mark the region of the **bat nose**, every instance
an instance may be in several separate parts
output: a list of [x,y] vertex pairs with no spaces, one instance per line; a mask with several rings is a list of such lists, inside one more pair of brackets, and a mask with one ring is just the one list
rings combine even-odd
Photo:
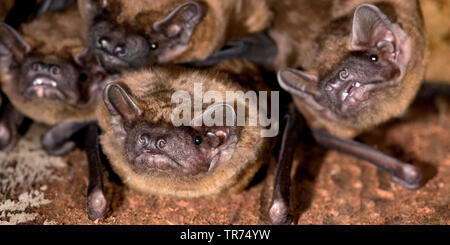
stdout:
[[166,147],[167,143],[167,141],[165,139],[161,138],[159,138],[156,142],[156,147],[157,149],[162,150]]
[[40,62],[34,62],[31,67],[34,72],[41,72],[45,70],[46,69],[46,65],[44,63]]
[[101,49],[109,53],[112,53],[112,45],[113,47],[111,40],[107,37],[103,36],[99,38],[97,42],[97,48]]
[[103,36],[98,39],[97,44],[97,48],[101,49],[109,54],[114,56],[121,57],[125,55],[127,51],[125,44],[120,40],[115,40],[117,39],[104,36]]

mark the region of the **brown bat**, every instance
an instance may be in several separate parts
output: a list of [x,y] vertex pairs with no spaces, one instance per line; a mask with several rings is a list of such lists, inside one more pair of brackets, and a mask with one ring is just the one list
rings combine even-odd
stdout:
[[436,82],[450,84],[450,6],[450,0],[421,0],[420,2],[423,12],[427,33],[429,48],[429,59],[425,75],[425,82]]
[[82,25],[77,25],[73,23],[81,23],[81,18],[75,4],[70,8],[61,12],[50,12],[29,23],[21,25],[19,33],[5,23],[0,23],[0,66],[2,90],[7,96],[18,111],[36,121],[50,125],[56,125],[43,136],[43,146],[49,153],[57,155],[64,154],[75,146],[74,142],[67,141],[73,133],[79,130],[88,121],[95,119],[96,90],[100,88],[104,75],[96,64],[94,57],[86,53],[79,54],[83,49],[83,30]]
[[[242,85],[236,81],[247,81],[219,71],[223,66],[214,70],[195,70],[178,67],[157,67],[128,72],[106,85],[103,95],[104,104],[98,107],[97,116],[102,132],[100,139],[101,146],[116,173],[120,176],[125,184],[143,193],[191,198],[195,197],[236,192],[246,187],[258,169],[267,161],[274,139],[261,137],[262,126],[242,126],[235,123],[242,117],[236,114],[241,104],[248,113],[250,105],[244,100],[226,97],[227,91],[241,91],[245,93],[253,89],[247,85]],[[88,150],[90,175],[88,198],[88,213],[90,220],[103,219],[106,208],[106,200],[104,195],[99,155],[95,146],[95,128],[91,128]],[[173,99],[174,92],[181,91],[194,101],[199,99],[195,94],[195,86],[201,84],[203,92],[215,91],[224,98],[218,103],[206,102],[201,105],[203,113],[195,116],[185,124],[175,127],[172,119],[179,105],[178,99]],[[289,178],[277,178],[275,185],[273,199],[269,215],[273,222],[288,222],[280,219],[278,209],[287,209],[288,200],[284,200],[286,189],[284,183],[289,183]],[[293,149],[285,146],[297,137],[284,137],[281,156],[277,159],[277,172],[284,173],[286,164],[292,161]],[[211,108],[222,108],[227,111],[224,121],[231,119],[231,124],[217,125],[198,122],[199,118],[204,118],[218,112],[211,112]],[[295,114],[288,118],[285,128],[290,128],[292,133],[300,128]],[[262,91],[267,91],[261,76],[249,78],[258,86],[251,86]],[[230,67],[244,75],[248,69],[233,63]],[[249,113],[243,117],[247,125],[253,116]],[[190,113],[193,107],[187,106],[181,114]]]
[[[359,134],[393,118],[401,116],[415,97],[424,76],[427,54],[427,40],[421,11],[418,1],[402,1],[398,0],[380,1],[369,1],[375,4],[369,4],[359,0],[277,1],[269,1],[274,10],[274,21],[268,32],[277,48],[277,56],[267,57],[265,51],[270,43],[266,41],[260,42],[242,41],[251,47],[233,54],[234,58],[246,58],[250,51],[252,61],[272,61],[272,65],[278,72],[278,80],[281,87],[292,95],[295,103],[306,119],[317,142],[325,147],[341,151],[371,162],[393,176],[393,180],[408,188],[414,189],[420,187],[422,180],[422,173],[419,168],[402,162],[366,145],[350,140]],[[229,57],[220,51],[203,62],[210,65]]]
[[[392,175],[394,180],[409,188],[417,188],[421,185],[422,173],[417,167],[401,162],[365,145],[349,140],[362,132],[388,120],[403,114],[415,96],[420,86],[425,69],[427,49],[426,37],[420,8],[417,1],[387,1],[374,4],[360,4],[361,1],[328,1],[301,1],[296,3],[306,10],[298,12],[295,18],[275,23],[270,33],[278,44],[279,52],[276,62],[276,67],[288,66],[301,69],[282,68],[278,74],[280,86],[293,95],[294,100],[312,128],[316,139],[321,145],[348,153],[371,162]],[[285,33],[295,25],[303,26],[297,32]],[[291,6],[286,2],[285,9]]]
[[265,0],[232,0],[228,1],[216,0],[200,0],[196,1],[174,0],[155,1],[151,0],[132,1],[120,0],[79,0],[79,7],[89,30],[89,39],[90,47],[106,69],[113,72],[125,69],[142,67],[149,64],[158,63],[178,63],[204,59],[219,49],[227,42],[233,41],[260,32],[269,26],[272,15]]

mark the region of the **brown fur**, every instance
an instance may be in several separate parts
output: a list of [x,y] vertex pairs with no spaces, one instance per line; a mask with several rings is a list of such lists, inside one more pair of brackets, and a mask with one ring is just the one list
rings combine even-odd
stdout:
[[425,76],[425,81],[436,82],[444,82],[450,84],[450,0],[420,0],[420,2],[423,12],[428,35],[430,55]]
[[[19,33],[32,48],[31,55],[53,57],[57,59],[72,62],[73,56],[83,49],[84,30],[81,24],[81,18],[75,5],[67,10],[60,12],[50,12],[35,20],[29,23],[23,24],[20,28]],[[36,121],[52,125],[64,120],[81,121],[95,120],[95,103],[88,106],[81,105],[77,106],[72,106],[59,101],[52,101],[26,98],[16,90],[18,89],[3,78],[2,81],[2,89],[9,98],[13,104],[20,112]]]
[[[199,2],[205,10],[204,18],[196,28],[194,33],[190,40],[188,50],[169,62],[183,62],[195,59],[203,59],[219,49],[227,42],[237,40],[246,36],[262,31],[268,27],[271,21],[272,15],[265,0],[231,0],[227,1],[219,0],[199,0]],[[107,8],[116,10],[118,23],[126,23],[132,26],[143,25],[139,23],[151,24],[167,15],[186,0],[166,0],[162,1],[146,0],[137,1],[119,0],[109,0]]]
[[0,1],[0,21],[4,21],[8,13],[12,8],[14,4],[14,0],[4,0]]
[[324,0],[315,1],[299,0],[287,0],[285,1],[275,1],[271,3],[274,8],[276,18],[270,34],[275,40],[280,51],[276,61],[276,68],[286,67],[299,68],[320,77],[332,70],[341,59],[349,46],[351,38],[352,19],[355,8],[362,3],[372,3],[381,9],[391,21],[398,23],[409,36],[413,42],[412,47],[413,52],[403,81],[398,85],[387,88],[376,94],[378,102],[361,111],[354,121],[349,122],[328,120],[309,108],[300,99],[295,99],[296,104],[305,115],[310,126],[325,130],[335,135],[346,138],[354,137],[363,131],[394,117],[402,115],[405,111],[414,97],[421,83],[425,68],[426,55],[426,42],[422,16],[417,1],[391,0],[387,1],[337,0],[332,1]]
[[[103,132],[100,138],[103,149],[114,169],[128,186],[145,193],[163,195],[170,195],[182,197],[193,197],[238,191],[246,187],[260,166],[267,160],[271,139],[260,137],[260,127],[238,127],[238,134],[239,140],[232,158],[225,162],[220,162],[213,171],[192,176],[181,175],[172,172],[156,171],[150,176],[139,175],[132,171],[124,156],[123,146],[118,145],[110,124],[110,116],[105,106],[101,105],[98,109],[97,116]],[[225,74],[217,70],[201,71],[172,67],[155,67],[125,74],[116,81],[126,88],[140,108],[144,111],[145,119],[152,122],[163,122],[170,123],[171,113],[176,105],[170,102],[171,94],[177,90],[183,90],[193,94],[193,83],[203,83],[203,92],[213,90],[221,92],[225,100],[225,91],[233,91],[237,90],[246,91],[250,88],[239,85]],[[224,70],[231,66],[236,67],[237,62],[219,67],[218,70]],[[250,69],[254,71],[251,65],[247,64],[237,69],[241,71]]]

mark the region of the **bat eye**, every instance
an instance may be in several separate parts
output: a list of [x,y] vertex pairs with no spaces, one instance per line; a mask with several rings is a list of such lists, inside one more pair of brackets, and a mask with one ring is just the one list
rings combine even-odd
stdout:
[[80,76],[79,80],[82,82],[86,82],[88,80],[88,76],[84,73],[83,72]]
[[194,142],[196,145],[200,145],[202,142],[202,138],[200,136],[196,136],[195,135]]
[[52,75],[59,75],[61,72],[61,70],[59,66],[53,65],[52,67],[51,65],[50,71]]
[[151,50],[156,50],[158,48],[158,44],[156,43],[151,43],[150,48],[151,46]]
[[147,136],[145,135],[140,135],[138,139],[138,141],[139,145],[143,146],[147,146],[149,142],[149,140]]
[[122,56],[126,55],[126,49],[124,45],[117,45],[114,50],[114,54],[117,56]]
[[371,62],[377,62],[378,60],[378,56],[376,55],[370,55],[369,58]]

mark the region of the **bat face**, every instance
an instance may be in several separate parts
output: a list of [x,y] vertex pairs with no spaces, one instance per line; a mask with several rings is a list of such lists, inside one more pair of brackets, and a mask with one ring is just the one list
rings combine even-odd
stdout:
[[18,89],[23,96],[29,99],[48,100],[58,100],[71,105],[74,105],[78,103],[80,99],[80,93],[78,83],[80,75],[76,67],[72,64],[61,60],[38,57],[27,57],[20,67],[20,78],[15,81]]
[[[172,9],[170,13],[165,15],[157,11],[144,11],[136,14],[133,23],[125,21],[119,23],[116,18],[122,10],[122,5],[120,1],[102,1],[85,0],[79,2],[80,10],[86,21],[89,27],[89,37],[90,47],[97,56],[102,65],[108,70],[113,71],[140,67],[157,62],[165,62],[182,53],[188,48],[189,41],[197,25],[203,17],[203,11],[201,5],[194,1],[185,2]],[[159,16],[157,19],[153,16]]]
[[141,109],[125,91],[121,86],[115,83],[110,83],[105,87],[104,96],[104,101],[114,121],[113,131],[117,135],[125,135],[122,142],[126,156],[131,168],[137,173],[144,174],[153,170],[162,170],[184,175],[194,175],[206,172],[214,166],[220,156],[226,154],[222,149],[232,147],[236,142],[235,140],[236,136],[233,128],[229,127],[217,127],[187,126],[175,127],[169,123],[161,122],[150,122],[146,120]]
[[[192,112],[193,106],[182,103],[185,110],[181,114],[191,113],[194,117],[189,117],[180,125],[173,123],[174,114],[177,115],[180,101],[171,96],[178,91],[195,97],[194,84],[201,83],[203,91],[217,91],[225,97],[227,91],[241,91],[245,89],[217,70],[213,72],[193,70],[180,67],[153,67],[149,70],[145,69],[125,72],[107,83],[103,92],[103,102],[97,108],[97,119],[102,131],[100,141],[103,150],[115,172],[132,188],[141,192],[159,195],[171,195],[181,197],[196,197],[240,190],[246,186],[265,160],[265,153],[270,151],[271,139],[261,137],[261,126],[236,126],[237,118],[235,112],[240,104],[247,109],[249,105],[239,99],[228,98],[219,103],[214,104],[210,101],[201,104],[204,109],[197,114]],[[216,107],[226,111],[224,124],[209,123],[198,121],[202,118],[215,118]],[[236,123],[229,124],[228,119]]]
[[[346,124],[353,124],[363,117],[369,118],[374,122],[385,120],[387,116],[379,116],[378,113],[389,115],[376,108],[384,103],[393,102],[397,97],[391,95],[395,92],[401,93],[398,89],[405,86],[406,81],[405,76],[411,56],[412,42],[409,36],[401,29],[399,25],[390,21],[377,7],[367,4],[362,4],[355,10],[351,35],[351,42],[344,48],[336,48],[335,53],[338,58],[334,65],[319,65],[318,71],[319,76],[297,70],[286,68],[281,70],[278,75],[278,79],[281,86],[307,105],[311,109],[326,118]],[[325,58],[324,53],[330,54],[330,50],[324,49],[316,56]],[[419,84],[420,79],[417,78],[415,83]],[[323,60],[324,64],[331,61]]]
[[400,75],[400,70],[375,54],[357,52],[352,54],[347,58],[333,71],[325,78],[318,82],[318,87],[320,92],[319,96],[315,98],[318,102],[331,110],[336,114],[348,117],[353,115],[363,108],[365,104],[370,104],[377,92],[383,89],[383,87],[388,86],[389,81],[393,80]]
[[[83,102],[89,95],[90,84],[98,84],[102,79],[101,73],[94,69],[95,65],[90,65],[85,57],[77,56],[75,58],[70,55],[65,53],[45,54],[40,53],[39,50],[33,49],[30,46],[18,33],[6,24],[1,24],[0,29],[3,35],[0,39],[0,63],[2,67],[3,80],[17,92],[22,97],[27,100],[50,101],[59,101],[68,105],[76,105]],[[89,55],[83,54],[87,57]]]

